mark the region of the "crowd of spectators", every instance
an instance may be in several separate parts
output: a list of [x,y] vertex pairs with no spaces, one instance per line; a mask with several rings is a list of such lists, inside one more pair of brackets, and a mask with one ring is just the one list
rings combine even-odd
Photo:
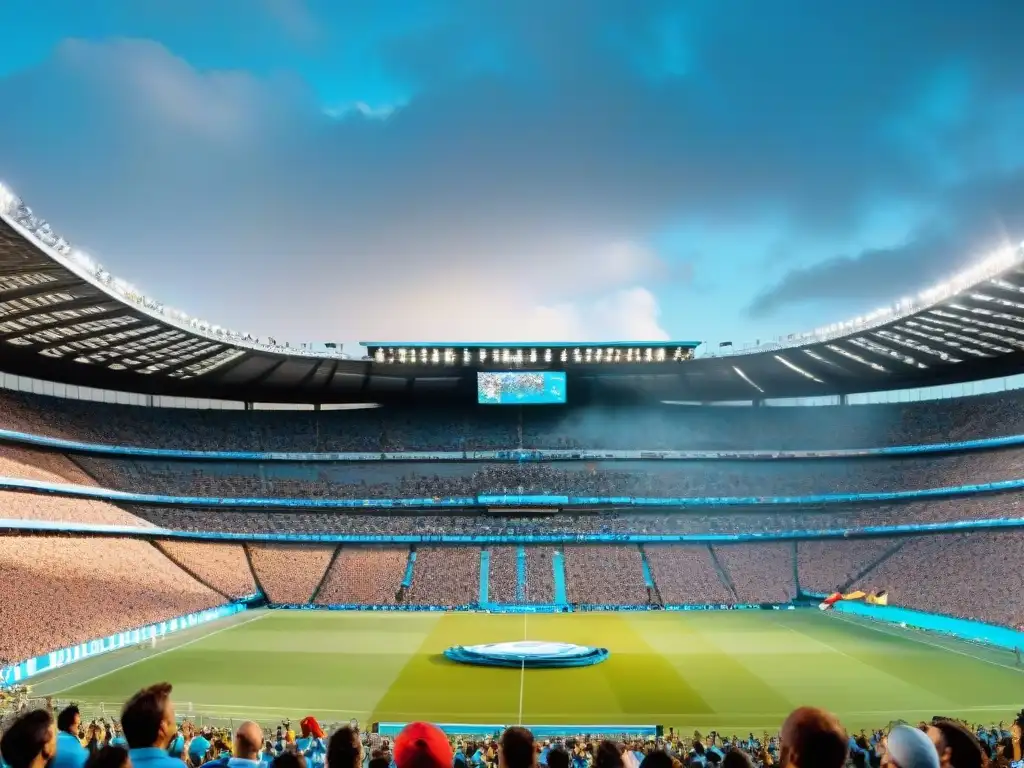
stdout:
[[390,605],[396,603],[400,587],[408,563],[409,549],[402,547],[372,546],[368,547],[343,547],[338,552],[325,577],[314,602],[320,605],[363,604],[374,605]]
[[867,590],[888,588],[891,602],[909,608],[1020,628],[1024,628],[1024,567],[1024,534],[1017,531],[913,537],[906,539],[893,554],[853,582],[852,587]]
[[324,577],[337,546],[315,546],[256,544],[247,544],[246,547],[256,581],[269,601],[279,604],[302,604],[310,601]]
[[[147,522],[110,503],[91,500],[73,500],[47,495],[0,491],[0,517],[16,519],[120,525],[149,526]],[[12,477],[52,483],[70,483],[95,487],[95,481],[70,459],[60,454],[35,451],[11,445],[0,443],[0,476]]]
[[792,544],[788,542],[757,544],[738,544],[712,547],[712,552],[729,581],[739,603],[785,603],[796,597],[796,585],[794,579],[793,554]]
[[845,591],[854,579],[909,539],[872,538],[868,539],[801,541],[795,544],[800,588],[811,593],[830,594],[835,591]]
[[211,542],[189,542],[173,540],[156,541],[157,546],[173,561],[198,579],[226,597],[233,599],[244,599],[257,594],[258,590],[242,544],[235,544]]
[[[866,504],[839,506],[708,512],[693,510],[602,511],[506,516],[474,510],[459,510],[443,515],[411,512],[391,515],[378,513],[352,514],[333,512],[233,511],[207,508],[129,507],[135,514],[157,526],[173,530],[261,534],[437,535],[537,535],[725,534],[847,530],[870,527],[1024,517],[1024,494],[1013,493],[935,499],[899,504]],[[73,508],[79,502],[70,499],[64,503]]]
[[835,716],[821,709],[800,707],[792,711],[775,734],[726,735],[715,732],[684,737],[672,731],[650,738],[623,733],[614,740],[568,735],[541,742],[524,726],[512,726],[497,737],[478,739],[422,722],[409,723],[391,742],[375,733],[362,733],[356,722],[334,727],[329,734],[312,715],[301,720],[302,736],[279,729],[276,734],[252,721],[241,723],[234,732],[198,729],[188,720],[177,722],[170,684],[162,683],[140,690],[126,703],[115,723],[95,722],[86,728],[76,705],[64,708],[55,718],[49,709],[25,711],[6,728],[0,740],[0,758],[10,768],[144,768],[208,767],[249,768],[304,768],[308,765],[341,768],[565,768],[758,768],[879,768],[1006,768],[1020,760],[1022,717],[1008,726],[974,726],[938,716],[916,727],[896,722],[869,733],[849,734]]
[[574,497],[738,497],[805,496],[820,494],[890,492],[1024,479],[1024,448],[1009,449],[923,457],[741,461],[644,461],[488,463],[393,462],[312,464],[176,462],[81,457],[77,459],[101,486],[125,491],[206,498],[361,499],[474,497],[478,495],[566,495]]
[[0,667],[51,651],[227,603],[224,597],[187,574],[147,541],[128,539],[94,539],[48,536],[0,536],[0,657]]
[[454,607],[479,604],[480,576],[480,550],[478,546],[459,549],[450,547],[418,547],[411,586],[406,600],[409,604],[418,605]]
[[669,545],[665,546],[648,546],[645,550],[652,576],[664,604],[731,604],[737,602],[737,596],[730,586],[726,576],[716,566],[710,547],[703,545]]
[[191,450],[320,451],[484,450],[566,448],[626,450],[813,450],[940,442],[1024,433],[1024,394],[1012,391],[966,398],[883,405],[748,408],[701,406],[570,407],[555,409],[474,407],[421,409],[388,407],[318,411],[255,411],[167,409],[99,403],[13,392],[0,393],[0,424],[15,430],[91,442]]
[[488,592],[489,601],[500,603],[511,603],[522,602],[517,598],[518,584],[518,556],[517,549],[513,547],[491,547],[489,551]]
[[555,549],[549,547],[537,546],[526,547],[526,570],[525,599],[526,603],[545,604],[551,604],[555,602],[555,595],[553,561]]
[[641,551],[635,546],[599,546],[570,546],[564,548],[564,558],[566,589],[569,602],[584,605],[646,605],[653,601],[644,578]]

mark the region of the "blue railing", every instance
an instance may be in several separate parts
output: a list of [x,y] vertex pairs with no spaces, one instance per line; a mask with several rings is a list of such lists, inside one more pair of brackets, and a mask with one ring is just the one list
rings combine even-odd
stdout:
[[485,606],[489,601],[489,581],[491,552],[487,549],[480,549],[480,556],[479,594],[478,599],[480,604]]
[[[622,544],[722,544],[752,542],[843,539],[853,537],[888,537],[904,535],[1017,529],[1024,528],[1024,517],[1010,518],[836,528],[819,530],[798,530],[728,534],[595,534],[591,533],[523,534],[356,534],[252,533],[188,531],[151,527],[11,519],[0,519],[0,530],[111,536],[175,540],[280,543],[371,544],[517,545],[522,544],[547,545],[601,543]],[[409,561],[403,586],[410,587],[414,556]],[[561,554],[556,552],[553,565],[557,589]]]
[[181,450],[100,444],[39,435],[0,428],[0,441],[76,453],[134,458],[174,459],[193,461],[287,462],[444,461],[482,461],[515,462],[630,460],[704,461],[833,459],[917,455],[999,449],[1024,445],[1024,435],[1017,435],[942,443],[854,449],[812,450],[739,450],[735,451],[611,450],[592,449],[560,450],[511,449],[490,451],[321,452],[225,451]]
[[518,546],[516,553],[516,598],[518,602],[525,602],[527,589],[527,558],[524,546]]
[[59,496],[155,506],[242,509],[305,509],[354,511],[362,509],[432,509],[490,507],[541,507],[580,508],[611,507],[695,509],[742,507],[807,506],[910,501],[1005,492],[1024,489],[1024,479],[1018,479],[967,485],[901,491],[785,496],[659,497],[640,497],[624,496],[606,497],[551,495],[481,495],[443,498],[367,498],[363,499],[321,498],[199,497],[129,492],[84,485],[58,483],[0,476],[0,490],[18,491]]
[[563,605],[568,603],[563,552],[557,549],[552,556],[553,579],[554,591],[554,599],[556,604]]

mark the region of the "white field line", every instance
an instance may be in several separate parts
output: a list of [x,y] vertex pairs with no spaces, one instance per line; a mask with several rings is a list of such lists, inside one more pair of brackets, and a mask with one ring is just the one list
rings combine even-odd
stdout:
[[[518,713],[518,718],[517,725],[523,725],[523,708],[524,696],[525,674],[525,658],[521,663],[521,668]],[[524,641],[528,640],[527,625],[527,621],[528,613],[523,613],[524,625]]]
[[[259,620],[271,614],[265,611],[244,621],[222,627],[210,633],[201,635],[188,641],[129,662],[115,668],[76,683],[73,687],[83,686],[107,676],[138,664],[178,650],[207,639],[226,631],[234,629]],[[39,685],[45,685],[46,681]]]
[[841,614],[830,612],[834,618],[859,627],[865,627],[880,633],[903,639],[945,651],[953,653],[1019,673],[1024,673],[1024,668],[1001,663],[997,661],[972,654],[966,651],[954,648],[938,643],[932,642],[916,636],[910,632],[903,632],[891,631],[870,621],[861,622],[852,620]]
[[[365,714],[365,710],[331,709],[303,705],[299,707],[257,707],[246,704],[206,704],[192,702],[191,707],[195,710],[228,710],[228,714],[255,713],[291,713],[303,707],[319,713],[350,715],[355,714]],[[910,714],[932,714],[934,707],[917,710],[912,709],[844,711],[844,717],[886,716],[901,717]],[[654,713],[630,713],[630,718],[647,719],[663,717],[682,718],[691,718],[704,721],[714,721],[715,713],[697,712],[667,713],[658,712]],[[973,713],[998,712],[1020,709],[1020,701],[1007,704],[954,708],[956,712]],[[792,710],[774,712],[742,713],[729,713],[728,717],[735,719],[749,719],[764,718],[779,724]],[[535,718],[550,719],[556,718],[577,719],[578,712],[535,713]],[[510,716],[509,712],[472,712],[474,718],[504,719]],[[393,718],[416,718],[422,716],[422,712],[390,712],[384,713]],[[446,719],[452,718],[465,720],[467,712],[437,713],[436,717]],[[215,711],[202,713],[215,715]],[[81,699],[86,702],[91,700]],[[191,713],[181,712],[186,715]]]

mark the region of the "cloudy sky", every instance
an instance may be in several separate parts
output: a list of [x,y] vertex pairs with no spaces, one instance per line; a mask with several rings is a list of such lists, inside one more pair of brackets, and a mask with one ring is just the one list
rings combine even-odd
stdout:
[[1021,0],[776,0],[642,0],[4,0],[0,5],[0,176],[62,234],[115,272],[173,306],[233,328],[295,341],[671,339],[752,341],[852,317],[935,282],[1000,244],[1024,239],[1024,4]]

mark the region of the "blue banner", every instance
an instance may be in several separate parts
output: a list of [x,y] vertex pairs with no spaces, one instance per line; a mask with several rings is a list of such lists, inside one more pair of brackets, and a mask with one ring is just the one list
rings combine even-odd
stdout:
[[793,507],[919,500],[1004,492],[1024,489],[1024,479],[1018,479],[977,484],[901,491],[765,497],[743,496],[713,497],[579,497],[560,495],[482,495],[466,497],[348,499],[344,498],[281,498],[177,496],[121,491],[93,486],[50,482],[0,476],[0,490],[20,491],[74,498],[81,498],[156,506],[240,509],[296,509],[356,511],[362,509],[434,509],[488,507],[532,507],[587,508],[652,507],[678,510],[741,507]]
[[93,443],[32,434],[8,429],[0,429],[0,441],[69,452],[97,455],[201,461],[289,462],[447,461],[526,462],[563,461],[636,461],[660,460],[671,461],[735,461],[844,459],[866,457],[920,455],[965,452],[1024,446],[1024,435],[1017,435],[943,443],[851,449],[811,450],[744,450],[722,451],[687,450],[647,450],[561,449],[539,450],[508,449],[492,451],[303,452],[227,451],[205,451],[139,447]]
[[108,652],[135,645],[236,614],[247,609],[245,603],[232,603],[203,611],[175,618],[155,624],[127,631],[59,650],[6,667],[0,667],[0,688],[21,684],[39,674]]

